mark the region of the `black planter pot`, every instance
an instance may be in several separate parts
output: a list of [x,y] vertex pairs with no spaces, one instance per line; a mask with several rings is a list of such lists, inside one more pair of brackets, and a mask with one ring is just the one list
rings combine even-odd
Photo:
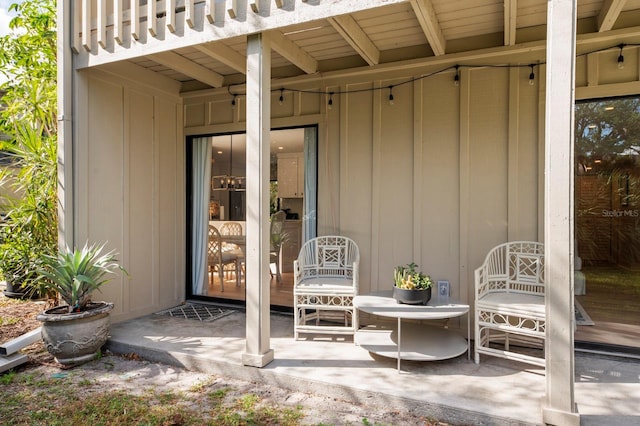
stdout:
[[16,298],[23,299],[26,295],[26,291],[21,284],[16,285],[9,281],[5,282],[6,287],[3,293],[6,297],[12,298]]
[[431,287],[427,289],[402,289],[395,286],[393,288],[393,298],[400,304],[407,304],[416,305],[420,304],[425,305],[428,303],[431,298],[432,291]]
[[100,349],[106,342],[108,338],[110,322],[109,313],[114,307],[114,303],[97,302],[89,305],[87,310],[75,313],[68,313],[68,306],[63,306],[50,309],[40,314],[36,318],[43,323],[42,328],[42,337],[46,348],[56,359],[60,363],[67,366],[77,365],[95,359]]
[[15,284],[9,281],[5,281],[5,289],[3,292],[4,296],[11,298],[21,299],[25,299],[38,300],[43,298],[38,291],[35,291],[32,289],[27,288],[21,284]]

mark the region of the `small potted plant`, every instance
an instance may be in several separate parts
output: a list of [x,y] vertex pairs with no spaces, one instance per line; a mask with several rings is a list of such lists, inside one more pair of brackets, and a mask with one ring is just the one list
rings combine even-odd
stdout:
[[56,256],[46,256],[39,271],[38,286],[57,293],[66,304],[49,309],[38,315],[37,319],[42,322],[42,337],[48,351],[63,365],[76,365],[94,359],[108,338],[109,326],[109,313],[114,307],[113,303],[91,301],[91,294],[109,281],[113,273],[118,269],[126,273],[116,259],[114,250],[102,255],[103,245],[85,245],[82,249],[66,250],[62,251]]
[[398,266],[394,269],[394,279],[393,296],[398,303],[409,304],[421,304],[426,305],[431,298],[432,286],[432,280],[429,276],[418,271],[418,265],[413,262],[406,265]]

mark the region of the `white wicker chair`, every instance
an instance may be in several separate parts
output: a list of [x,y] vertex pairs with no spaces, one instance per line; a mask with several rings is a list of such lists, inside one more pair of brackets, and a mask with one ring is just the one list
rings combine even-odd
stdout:
[[[280,267],[283,245],[286,239],[286,236],[284,232],[284,224],[286,217],[286,212],[281,210],[271,215],[270,220],[270,264],[275,264],[275,275],[278,284],[282,284],[282,277]],[[270,268],[271,277],[275,276]]]
[[235,253],[225,252],[222,248],[222,242],[219,230],[214,225],[209,225],[208,238],[208,260],[210,283],[213,284],[214,273],[218,273],[222,292],[224,292],[224,278],[225,266],[229,265],[233,265],[235,269],[236,285],[240,285],[240,275],[238,258]]
[[[545,367],[544,350],[546,315],[545,305],[544,244],[536,242],[519,241],[498,245],[489,252],[484,262],[475,272],[475,337],[474,348],[475,362],[479,363],[480,353]],[[541,347],[544,355],[540,357],[509,345],[520,341],[526,346]],[[503,344],[504,348],[497,347],[491,343]]]
[[[240,236],[244,235],[242,225],[237,222],[224,222],[220,228],[219,231],[223,241],[222,244],[222,251],[225,253],[229,253],[235,255],[237,259],[237,270],[240,274],[244,274],[245,258],[243,248],[236,244],[224,242],[224,236]],[[241,275],[236,279],[237,285],[240,285],[241,279]]]
[[300,333],[329,334],[354,334],[358,326],[357,310],[353,307],[352,300],[358,294],[359,258],[359,248],[353,240],[340,236],[322,236],[310,240],[302,246],[298,259],[294,261],[294,336],[297,340]]

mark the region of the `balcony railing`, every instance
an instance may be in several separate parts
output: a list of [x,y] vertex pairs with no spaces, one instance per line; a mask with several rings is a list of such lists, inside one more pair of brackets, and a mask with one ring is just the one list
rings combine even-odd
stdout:
[[72,49],[78,54],[76,68],[83,68],[104,63],[162,52],[279,28],[392,4],[405,2],[410,0],[361,0],[355,1],[323,0],[106,0],[71,0]]

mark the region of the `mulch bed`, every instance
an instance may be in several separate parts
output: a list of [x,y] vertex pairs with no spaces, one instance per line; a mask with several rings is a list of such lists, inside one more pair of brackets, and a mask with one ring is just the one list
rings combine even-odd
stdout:
[[[46,302],[40,301],[14,299],[6,297],[0,292],[0,344],[10,341],[20,336],[41,326],[40,321],[36,320],[36,316],[47,308]],[[29,356],[29,361],[27,365],[59,365],[50,354],[46,351],[42,342],[37,342],[27,347],[22,351]]]

